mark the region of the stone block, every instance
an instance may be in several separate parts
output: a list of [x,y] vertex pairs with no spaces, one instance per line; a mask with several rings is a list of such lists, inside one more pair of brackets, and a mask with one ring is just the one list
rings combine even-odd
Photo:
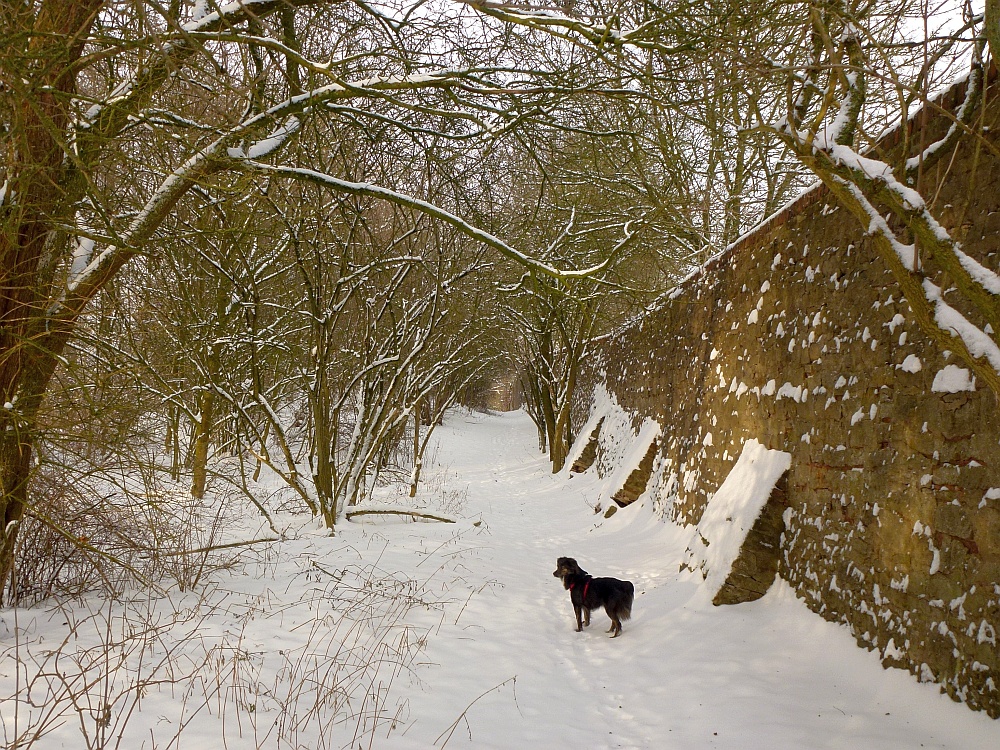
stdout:
[[572,473],[582,473],[591,467],[595,462],[597,455],[601,426],[602,427],[605,419],[602,417],[597,423],[594,429],[588,438],[584,449],[579,456],[574,462],[571,468]]
[[969,515],[962,506],[950,504],[940,505],[935,510],[933,525],[935,529],[947,535],[969,539],[973,534],[973,526]]
[[975,512],[971,525],[973,529],[972,535],[979,545],[981,554],[1000,553],[1000,509],[989,507],[983,507]]
[[659,442],[655,440],[650,444],[645,455],[635,470],[633,470],[626,480],[624,486],[614,493],[612,497],[619,506],[625,506],[632,503],[645,491],[651,476],[653,463],[659,447]]

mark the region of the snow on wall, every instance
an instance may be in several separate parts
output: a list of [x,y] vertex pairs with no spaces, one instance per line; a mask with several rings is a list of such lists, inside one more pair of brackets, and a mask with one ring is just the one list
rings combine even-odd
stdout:
[[577,439],[570,450],[564,473],[568,473],[572,465],[581,454],[600,422],[599,446],[599,460],[603,468],[600,472],[601,477],[600,500],[607,501],[622,488],[629,477],[639,466],[652,444],[662,433],[659,423],[648,417],[643,418],[637,430],[632,427],[637,415],[622,408],[615,397],[602,385],[598,385],[595,389],[589,418],[580,431]]
[[768,449],[754,438],[745,443],[738,459],[723,483],[710,499],[697,526],[697,536],[688,551],[687,567],[701,571],[713,597],[723,585],[746,537],[766,504],[777,481],[790,468],[791,456],[788,452]]
[[932,391],[943,393],[957,393],[963,391],[975,391],[975,378],[968,369],[952,365],[946,365],[943,369],[937,372],[932,383]]
[[[613,473],[646,417],[664,427],[651,487],[667,518],[682,524],[698,524],[751,438],[791,455],[778,572],[814,612],[848,627],[861,646],[877,651],[885,664],[905,668],[922,680],[934,680],[953,698],[1000,718],[1000,655],[990,640],[1000,627],[1000,419],[993,392],[974,378],[957,354],[940,349],[920,328],[894,277],[879,258],[859,223],[822,190],[818,190],[714,259],[660,301],[644,317],[604,338],[599,345],[603,370],[593,375],[614,407],[608,414],[609,440],[601,440],[595,465],[603,477]],[[1000,170],[1000,159],[969,142],[950,155],[934,208],[941,224],[961,238],[964,252],[995,274],[1000,268],[1000,191],[985,189],[973,166],[987,176]],[[990,97],[987,137],[1000,142],[1000,97]],[[930,119],[930,142],[948,127],[947,118]]]
[[605,491],[607,496],[613,495],[624,487],[627,481],[634,472],[638,470],[642,461],[649,451],[650,447],[661,434],[661,429],[658,423],[647,416],[641,424],[638,433],[627,447],[620,461],[616,463],[614,470],[607,478],[605,484]]
[[615,399],[602,384],[598,384],[594,389],[589,411],[586,420],[580,429],[576,440],[569,450],[562,474],[568,475],[574,464],[579,460],[592,436],[600,424],[603,432],[603,423],[607,415],[615,408],[619,408]]

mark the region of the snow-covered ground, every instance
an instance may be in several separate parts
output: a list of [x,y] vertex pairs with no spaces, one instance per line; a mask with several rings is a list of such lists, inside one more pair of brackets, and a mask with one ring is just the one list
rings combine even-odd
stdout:
[[[882,670],[876,655],[858,649],[846,629],[816,617],[780,582],[758,603],[714,608],[702,577],[678,570],[692,532],[657,520],[647,505],[632,505],[606,520],[593,512],[600,486],[592,476],[553,477],[535,448],[535,430],[523,413],[487,416],[455,411],[437,434],[419,503],[459,519],[458,524],[406,523],[383,517],[372,523],[344,523],[333,538],[300,517],[279,516],[290,538],[219,553],[206,579],[185,592],[136,592],[128,605],[103,605],[99,599],[0,614],[0,742],[9,747],[16,735],[46,719],[37,748],[376,748],[789,748],[969,748],[1000,748],[1000,723],[965,708],[900,670]],[[609,639],[605,614],[595,611],[591,628],[576,634],[568,596],[552,572],[561,555],[574,556],[589,573],[632,579],[637,590],[633,615],[620,638]],[[226,534],[233,541],[267,535],[248,514],[229,521]],[[38,673],[29,702],[25,700],[24,683]],[[399,506],[402,497],[386,495],[380,500]]]

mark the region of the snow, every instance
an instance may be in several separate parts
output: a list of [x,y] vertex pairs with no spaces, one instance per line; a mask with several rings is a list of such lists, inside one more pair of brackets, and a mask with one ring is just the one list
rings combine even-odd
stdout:
[[931,390],[940,393],[955,393],[975,390],[975,379],[969,370],[953,365],[947,365],[936,373]]
[[246,6],[250,6],[270,2],[270,0],[237,0],[227,3],[210,3],[218,9],[210,13],[206,13],[208,3],[204,0],[197,0],[195,7],[192,12],[192,20],[182,25],[182,30],[190,32],[199,31],[216,23],[228,16],[246,10]]
[[969,321],[957,310],[945,302],[942,291],[928,279],[924,279],[923,285],[927,298],[934,306],[935,320],[941,328],[960,338],[974,358],[985,358],[996,371],[1000,374],[1000,349],[985,331]]
[[[577,438],[567,454],[563,473],[568,474],[571,470],[573,465],[581,456],[598,424],[617,408],[617,402],[601,383],[595,389],[589,417],[587,421],[579,431]],[[603,424],[601,432],[607,434]]]
[[[921,194],[916,190],[902,183],[894,177],[891,167],[882,161],[861,155],[848,146],[840,144],[832,144],[826,149],[833,160],[851,170],[860,172],[870,179],[880,181],[890,190],[896,193],[902,201],[904,208],[915,211],[922,211],[926,204]],[[819,137],[817,139],[817,147],[822,148]],[[931,227],[940,228],[935,221]],[[945,231],[944,238],[949,237]]]
[[922,371],[922,362],[916,355],[910,354],[903,361],[900,367],[903,371],[910,373],[916,373]]
[[93,239],[85,237],[79,237],[74,250],[74,255],[69,274],[72,278],[80,275],[90,262],[92,256],[95,243]]
[[[14,726],[12,694],[66,640],[54,690],[71,683],[86,662],[96,683],[78,718],[64,691],[57,701],[36,683],[32,705],[19,704],[20,732],[29,716],[51,711],[50,731],[31,745],[36,750],[85,747],[80,726],[96,732],[104,716],[99,643],[112,638],[122,643],[129,667],[109,673],[124,687],[140,668],[170,682],[116,694],[107,737],[122,748],[182,747],[186,750],[373,747],[385,750],[567,748],[783,750],[856,748],[969,750],[1000,746],[1000,723],[967,709],[901,670],[883,670],[877,653],[861,650],[847,629],[812,614],[780,580],[759,602],[716,608],[700,575],[677,572],[692,531],[659,519],[651,499],[641,499],[607,519],[592,512],[601,481],[593,473],[554,476],[536,445],[536,429],[523,412],[488,416],[453,411],[434,435],[416,505],[452,515],[457,523],[343,523],[332,537],[310,520],[274,510],[284,537],[212,555],[206,580],[192,590],[135,591],[122,603],[108,605],[98,597],[0,613],[0,733],[9,747]],[[630,579],[636,586],[636,604],[620,638],[608,638],[604,613],[595,612],[593,626],[576,634],[568,596],[551,572],[561,555],[574,556],[589,573]],[[254,539],[270,534],[254,515],[232,512],[222,542]],[[404,487],[373,499],[377,503],[405,505]],[[982,643],[996,642],[992,628],[977,625]],[[763,452],[757,466],[776,469],[775,457]],[[19,678],[14,668],[15,631],[22,665]],[[143,622],[157,627],[142,641]]]
[[996,295],[1000,295],[1000,277],[995,273],[978,262],[956,247],[955,253],[961,264],[975,281],[991,294]]
[[301,124],[299,119],[295,117],[290,117],[287,123],[280,125],[265,138],[250,145],[246,151],[241,147],[227,147],[227,153],[230,158],[241,159],[258,159],[269,155],[276,151],[293,135],[300,129]]
[[746,537],[765,506],[775,484],[790,466],[791,455],[786,452],[768,449],[755,439],[750,439],[744,444],[740,457],[719,489],[710,499],[697,528],[696,536],[689,549],[691,554],[687,564],[689,568],[702,571],[708,591],[714,596],[724,583]]
[[590,417],[581,430],[575,443],[570,449],[562,475],[568,476],[572,465],[583,451],[598,422],[602,421],[600,440],[603,464],[611,468],[599,483],[599,487],[593,505],[603,502],[614,502],[609,499],[623,488],[631,474],[638,468],[653,442],[660,438],[662,431],[658,423],[648,417],[644,419],[637,433],[633,428],[633,415],[619,405],[616,398],[600,383],[595,389]]
[[905,166],[908,171],[917,170],[921,163],[950,142],[960,126],[960,123],[966,123],[968,108],[976,98],[973,94],[981,84],[982,72],[977,68],[972,68],[967,76],[966,85],[966,96],[958,110],[954,115],[954,119],[945,136],[929,145],[920,153],[907,159]]
[[637,469],[649,450],[650,445],[661,435],[661,428],[657,422],[647,417],[641,425],[638,433],[634,439],[627,442],[627,446],[620,460],[616,462],[615,469],[605,481],[606,491],[606,496],[610,496],[623,488],[630,475]]
[[800,385],[796,386],[789,382],[785,382],[777,391],[776,400],[783,398],[790,398],[797,402],[802,402],[807,398],[808,391],[804,386]]

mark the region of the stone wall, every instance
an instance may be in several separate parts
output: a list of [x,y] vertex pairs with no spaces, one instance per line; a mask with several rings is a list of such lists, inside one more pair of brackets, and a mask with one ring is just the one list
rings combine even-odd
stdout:
[[[1000,655],[1000,405],[985,386],[960,391],[963,363],[922,334],[892,277],[853,217],[821,188],[812,191],[683,283],[654,312],[602,341],[599,378],[616,401],[639,421],[650,416],[662,426],[652,490],[672,520],[695,524],[750,438],[791,454],[778,573],[816,613],[849,626],[861,646],[879,651],[885,665],[907,668],[921,679],[938,681],[949,696],[1000,717]],[[921,187],[925,195],[936,195],[933,212],[971,254],[993,270],[1000,268],[1000,137],[1000,113],[995,88],[989,91],[986,116],[988,145],[970,138],[940,162]],[[940,118],[927,125],[929,138],[946,126]],[[898,133],[884,142],[887,149],[899,143]],[[605,473],[598,441],[595,462]]]

